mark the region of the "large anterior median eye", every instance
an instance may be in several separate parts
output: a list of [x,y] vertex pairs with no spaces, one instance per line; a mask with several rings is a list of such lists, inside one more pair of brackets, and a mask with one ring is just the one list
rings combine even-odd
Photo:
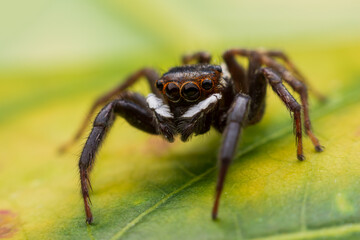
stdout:
[[166,95],[171,101],[176,102],[180,100],[180,89],[178,85],[174,83],[170,83],[166,85],[165,91]]
[[200,91],[199,87],[195,84],[191,82],[184,84],[181,90],[181,94],[186,100],[191,101],[196,101],[200,96]]

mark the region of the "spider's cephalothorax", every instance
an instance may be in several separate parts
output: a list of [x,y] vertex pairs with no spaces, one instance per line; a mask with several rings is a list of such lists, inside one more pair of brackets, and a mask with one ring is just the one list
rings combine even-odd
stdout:
[[[224,64],[220,66],[210,64],[211,57],[208,53],[200,52],[183,57],[183,66],[176,67],[171,69],[161,77],[153,69],[145,68],[138,71],[131,75],[119,86],[100,97],[94,104],[77,134],[70,144],[79,139],[92,115],[98,106],[106,104],[94,120],[93,128],[84,146],[79,162],[81,186],[85,209],[87,223],[91,223],[93,219],[89,204],[89,173],[93,165],[99,147],[117,115],[122,117],[135,127],[148,133],[162,136],[171,143],[176,135],[180,135],[182,141],[187,141],[192,134],[198,135],[207,132],[212,126],[223,135],[219,156],[219,173],[214,204],[212,214],[214,220],[217,216],[219,201],[227,171],[235,152],[242,128],[260,121],[264,113],[265,103],[266,87],[268,83],[291,112],[294,119],[294,130],[296,137],[298,160],[304,160],[302,145],[302,116],[303,114],[305,132],[310,138],[316,149],[319,153],[323,149],[311,129],[308,106],[308,94],[306,81],[286,55],[278,51],[273,51],[238,49],[230,49],[223,54]],[[137,93],[126,91],[128,87],[135,83],[140,77],[144,77],[148,80],[152,92],[146,98]],[[250,62],[247,71],[236,61],[236,56],[246,57]],[[301,98],[301,105],[296,101],[283,84],[285,81]],[[277,62],[277,57],[285,62],[285,67]],[[319,98],[324,99],[319,93],[313,91]],[[66,144],[62,149],[62,151],[70,145]]]
[[222,69],[220,66],[212,65],[184,65],[186,66],[176,67],[171,69],[156,81],[156,86],[163,94],[170,103],[181,103],[177,106],[186,105],[189,103],[198,102],[208,97],[214,93],[219,93],[225,87],[226,83],[222,76]]
[[[172,68],[160,78],[156,80],[155,85],[163,96],[157,96],[153,93],[148,95],[146,100],[150,108],[154,111],[155,119],[158,123],[158,130],[168,141],[172,142],[175,135],[180,134],[182,141],[186,141],[191,134],[202,134],[208,131],[213,124],[220,119],[213,116],[224,112],[228,109],[229,105],[224,105],[225,102],[231,103],[235,93],[232,88],[229,74],[227,70],[223,71],[221,66],[204,64],[199,65],[188,65]],[[217,122],[216,126],[220,125]]]

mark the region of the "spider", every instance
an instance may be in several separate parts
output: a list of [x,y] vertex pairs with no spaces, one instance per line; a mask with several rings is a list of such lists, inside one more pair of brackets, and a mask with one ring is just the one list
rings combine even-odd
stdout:
[[[96,154],[108,131],[113,123],[117,114],[133,126],[147,133],[163,136],[168,142],[173,142],[176,135],[180,135],[181,141],[186,141],[193,135],[199,135],[208,132],[211,126],[224,135],[223,136],[218,158],[219,169],[212,212],[212,218],[217,219],[219,202],[227,172],[236,150],[243,127],[257,123],[263,118],[267,85],[268,83],[290,111],[294,120],[294,131],[296,138],[298,160],[304,160],[302,138],[301,109],[303,114],[305,132],[311,140],[317,152],[321,152],[323,148],[311,129],[308,104],[308,92],[305,79],[285,54],[280,51],[252,50],[244,49],[229,49],[223,55],[224,64],[220,65],[211,65],[211,55],[206,52],[199,52],[189,55],[185,55],[182,59],[183,65],[172,68],[160,77],[155,70],[148,68],[141,69],[128,77],[123,83],[100,97],[94,103],[82,125],[71,142],[63,146],[63,150],[80,138],[97,107],[105,105],[95,118],[92,129],[84,146],[79,161],[79,166],[81,190],[85,208],[86,220],[88,224],[92,224],[93,218],[90,206],[89,188],[91,189],[89,173],[94,163]],[[134,92],[125,90],[142,77],[146,77],[152,92],[146,97]],[[300,95],[301,105],[296,101],[283,84],[287,83],[294,91]],[[245,57],[250,62],[246,71],[237,60],[236,57]],[[318,98],[323,99],[322,95],[314,91]],[[277,59],[283,60],[284,65],[280,64]]]

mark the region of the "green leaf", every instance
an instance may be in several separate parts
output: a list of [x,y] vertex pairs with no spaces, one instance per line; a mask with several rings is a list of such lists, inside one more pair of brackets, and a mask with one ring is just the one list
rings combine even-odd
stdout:
[[[283,106],[269,90],[269,104],[264,121],[245,130],[242,142],[228,176],[220,208],[220,219],[214,222],[210,218],[216,175],[216,158],[221,136],[213,132],[209,135],[197,137],[185,144],[178,142],[172,145],[131,128],[121,120],[114,126],[99,155],[92,176],[94,191],[91,195],[95,222],[93,226],[86,226],[79,189],[77,169],[77,154],[71,154],[61,157],[55,155],[56,147],[73,132],[65,129],[78,127],[71,120],[80,121],[86,109],[79,113],[77,109],[89,103],[75,95],[68,100],[52,102],[32,111],[20,111],[14,121],[5,121],[1,129],[2,135],[0,144],[11,151],[3,151],[1,158],[8,160],[2,162],[1,187],[1,209],[11,212],[2,218],[10,228],[15,239],[29,238],[34,239],[137,239],[141,238],[152,239],[247,239],[251,238],[270,239],[327,239],[359,236],[359,179],[360,112],[360,85],[355,80],[340,91],[328,95],[329,102],[312,106],[312,116],[314,129],[326,150],[322,153],[316,153],[308,139],[304,140],[306,161],[300,163],[296,158],[291,119]],[[79,143],[78,151],[82,150]]]
[[[6,25],[5,44],[1,44],[0,71],[0,238],[21,239],[353,239],[360,238],[360,153],[360,80],[359,61],[360,47],[358,38],[347,38],[359,26],[350,13],[357,12],[357,8],[343,4],[329,4],[334,16],[326,26],[317,20],[329,14],[309,11],[305,22],[291,17],[300,10],[292,4],[282,5],[291,24],[285,25],[283,18],[272,18],[274,5],[262,0],[263,7],[254,15],[255,5],[234,2],[224,9],[223,4],[209,2],[208,11],[198,11],[204,5],[198,1],[185,2],[180,6],[173,2],[153,1],[140,10],[137,5],[116,1],[98,2],[76,1],[68,20],[70,28],[62,28],[63,20],[60,13],[69,8],[66,1],[47,6],[46,1],[36,0],[37,4],[29,4],[12,26],[6,18],[0,24]],[[116,84],[122,78],[144,64],[165,69],[178,63],[178,54],[190,50],[205,48],[213,52],[216,61],[227,46],[263,46],[265,37],[267,46],[283,48],[308,77],[312,86],[326,95],[329,100],[322,105],[311,98],[310,106],[313,128],[325,149],[324,153],[316,153],[308,139],[304,138],[305,162],[297,161],[291,118],[285,107],[269,87],[265,118],[258,124],[246,129],[227,178],[221,202],[218,221],[212,221],[210,216],[217,175],[217,157],[221,136],[216,132],[192,138],[191,142],[170,144],[132,128],[122,120],[118,119],[99,153],[91,178],[94,190],[91,194],[94,225],[86,226],[80,189],[77,162],[84,141],[79,142],[70,152],[62,156],[57,155],[56,149],[74,133],[94,98]],[[47,45],[47,50],[56,49],[54,59],[61,61],[47,69],[47,51],[39,52],[39,46]],[[46,8],[45,14],[24,26],[25,15],[32,19],[40,8]],[[69,51],[54,47],[70,39],[74,41]],[[240,31],[225,27],[228,22],[238,22]],[[143,93],[147,87],[145,83],[140,83],[132,89]],[[48,22],[52,24],[51,40],[48,44]],[[83,21],[92,26],[81,33]],[[305,2],[301,9],[310,9],[312,2]],[[21,55],[21,69],[15,60]],[[337,36],[328,34],[336,28]],[[9,11],[0,17],[12,16]],[[32,33],[25,37],[24,29]],[[307,30],[307,23],[315,23]],[[79,56],[81,63],[72,59]],[[324,29],[325,33],[312,35]]]

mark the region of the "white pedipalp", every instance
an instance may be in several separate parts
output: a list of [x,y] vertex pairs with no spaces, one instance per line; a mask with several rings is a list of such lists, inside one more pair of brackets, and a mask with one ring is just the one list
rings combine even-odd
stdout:
[[190,118],[194,116],[204,110],[208,108],[211,104],[215,103],[222,98],[222,95],[219,93],[215,93],[217,94],[213,94],[209,97],[195,105],[189,108],[181,117],[184,118]]
[[231,78],[231,76],[227,66],[225,63],[222,63],[221,66],[224,79],[225,78]]
[[169,106],[164,103],[163,100],[155,96],[155,94],[151,93],[147,96],[146,100],[150,109],[154,110],[156,113],[163,117],[168,118],[173,118],[173,114],[170,111],[170,110]]
[[220,80],[220,84],[225,87],[226,86],[228,85],[228,81],[231,79],[231,75],[228,69],[226,64],[224,63],[221,64],[222,72],[222,76]]

